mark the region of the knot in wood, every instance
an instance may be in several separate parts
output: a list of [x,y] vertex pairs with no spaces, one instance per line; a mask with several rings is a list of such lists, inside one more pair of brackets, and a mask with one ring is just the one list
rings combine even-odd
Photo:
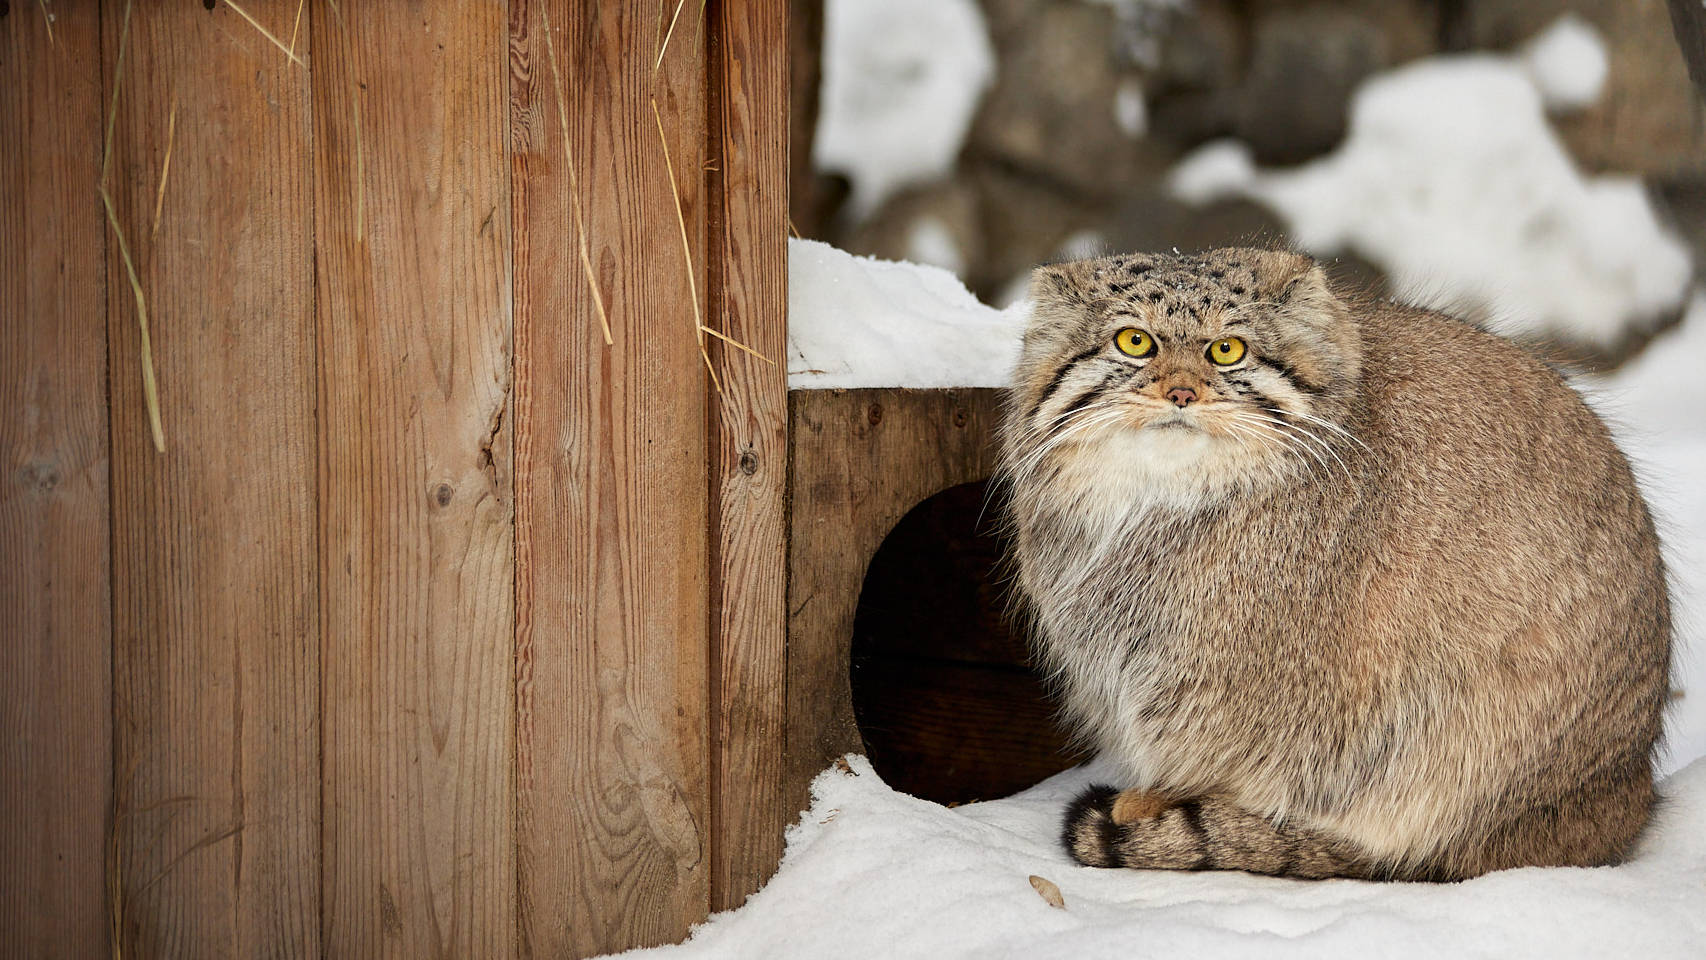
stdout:
[[745,475],[750,476],[756,473],[758,469],[758,458],[753,450],[749,448],[742,452],[738,463],[741,473]]
[[454,488],[448,483],[441,483],[434,489],[434,498],[438,506],[442,508],[447,506],[451,503],[454,493]]
[[870,407],[868,413],[868,421],[871,426],[876,426],[881,423],[883,416],[883,411],[880,404],[873,403]]

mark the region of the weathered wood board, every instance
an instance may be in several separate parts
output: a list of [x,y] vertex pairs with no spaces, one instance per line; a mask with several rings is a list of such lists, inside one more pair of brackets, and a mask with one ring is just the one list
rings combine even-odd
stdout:
[[333,956],[511,956],[515,948],[513,813],[513,500],[506,428],[511,376],[510,210],[504,133],[508,116],[504,3],[478,2],[458,5],[330,4],[312,22],[320,451],[320,561],[324,670],[324,949]]
[[19,11],[0,20],[0,352],[5,368],[0,378],[0,464],[0,729],[0,861],[9,879],[0,886],[0,940],[15,955],[42,958],[91,958],[105,955],[110,938],[105,906],[105,862],[111,771],[109,532],[105,223],[92,187],[99,175],[102,117],[99,19],[92,4],[64,11],[50,30],[44,18]]
[[107,5],[102,12],[105,100],[114,107],[106,183],[146,300],[165,451],[155,450],[143,393],[138,315],[117,235],[108,231],[106,293],[112,433],[112,518],[115,946],[128,956],[314,956],[320,952],[319,619],[316,570],[315,360],[309,78],[228,10],[207,11],[197,5]]

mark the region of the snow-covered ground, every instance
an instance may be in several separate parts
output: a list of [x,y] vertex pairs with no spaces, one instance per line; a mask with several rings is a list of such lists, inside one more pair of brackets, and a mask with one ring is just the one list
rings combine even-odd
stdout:
[[[813,784],[813,804],[790,832],[780,873],[740,909],[715,916],[682,945],[631,952],[628,957],[661,960],[757,960],[863,958],[942,960],[959,957],[1091,960],[1102,958],[1453,958],[1698,957],[1706,936],[1706,761],[1697,762],[1662,785],[1669,800],[1634,860],[1618,867],[1529,869],[1501,872],[1457,884],[1385,884],[1346,880],[1301,881],[1223,872],[1181,873],[1086,868],[1071,863],[1056,839],[1062,807],[1086,784],[1108,780],[1105,767],[1074,768],[1011,798],[950,809],[890,790],[862,757],[850,757],[847,772],[830,767]],[[1033,874],[1057,885],[1065,908],[1050,907],[1028,883]]]

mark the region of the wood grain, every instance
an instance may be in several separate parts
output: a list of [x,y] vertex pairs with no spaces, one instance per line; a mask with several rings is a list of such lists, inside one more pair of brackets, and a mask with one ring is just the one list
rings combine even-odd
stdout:
[[[517,801],[521,954],[530,957],[580,956],[680,939],[709,906],[708,635],[710,625],[708,431],[710,388],[695,334],[695,318],[669,177],[650,106],[655,96],[671,152],[696,270],[706,261],[704,33],[689,2],[658,65],[659,5],[574,2],[518,6],[511,18],[513,211],[516,225]],[[616,342],[604,345],[591,289],[578,261],[563,125],[568,126],[593,265]],[[553,79],[549,51],[554,48],[561,84]],[[554,29],[549,50],[543,28],[547,16]]]
[[712,910],[732,909],[760,887],[781,860],[783,832],[793,816],[782,789],[786,704],[786,569],[787,385],[780,363],[786,352],[787,287],[788,119],[787,0],[715,4],[711,74],[713,145],[718,151],[710,176],[712,325],[778,363],[768,363],[720,343],[715,346],[721,384],[712,436],[712,489],[717,537],[711,603],[716,617],[711,634],[712,814]]
[[344,4],[316,10],[312,26],[321,491],[321,594],[324,676],[324,946],[339,957],[510,956],[514,953],[513,742],[513,511],[507,409],[511,369],[511,307],[506,142],[506,7],[502,4]]
[[788,602],[788,726],[785,791],[795,808],[803,807],[810,779],[838,755],[862,749],[849,692],[849,649],[866,566],[888,533],[912,507],[942,489],[986,478],[993,467],[1000,400],[998,390],[924,391],[879,389],[790,392],[792,464]]
[[0,888],[0,940],[12,954],[34,958],[95,958],[109,953],[104,871],[111,766],[108,427],[105,400],[106,355],[104,221],[95,193],[102,129],[100,32],[93,4],[63,9],[51,29],[39,12],[20,5],[0,22],[0,349],[6,368],[0,380],[0,459],[5,471],[0,488],[0,861],[9,879]]
[[[167,452],[154,450],[140,385],[137,313],[116,246],[108,236],[106,303],[111,407],[116,851],[121,938],[126,956],[318,956],[318,643],[315,574],[314,354],[307,76],[230,11],[192,4],[136,5],[125,31],[125,4],[112,3],[103,12],[104,59],[119,86],[108,184],[147,298]],[[151,227],[176,104],[172,169],[157,235]],[[254,9],[271,23],[288,15],[279,4]]]

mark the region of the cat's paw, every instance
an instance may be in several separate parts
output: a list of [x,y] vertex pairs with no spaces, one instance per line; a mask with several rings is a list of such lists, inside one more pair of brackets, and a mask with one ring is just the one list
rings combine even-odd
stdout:
[[1121,842],[1131,837],[1136,826],[1154,820],[1177,805],[1176,801],[1162,794],[1146,790],[1120,790],[1104,785],[1089,786],[1068,808],[1064,820],[1062,842],[1070,856],[1082,865],[1102,867],[1120,866],[1123,862],[1119,852]]
[[1120,792],[1113,801],[1110,812],[1113,822],[1121,826],[1155,818],[1177,804],[1175,800],[1157,792],[1133,789]]
[[1113,818],[1114,806],[1121,793],[1116,788],[1104,785],[1092,785],[1084,790],[1067,808],[1063,821],[1062,842],[1070,856],[1079,863],[1087,866],[1108,867],[1117,865],[1114,855],[1114,846],[1118,838],[1119,828]]

